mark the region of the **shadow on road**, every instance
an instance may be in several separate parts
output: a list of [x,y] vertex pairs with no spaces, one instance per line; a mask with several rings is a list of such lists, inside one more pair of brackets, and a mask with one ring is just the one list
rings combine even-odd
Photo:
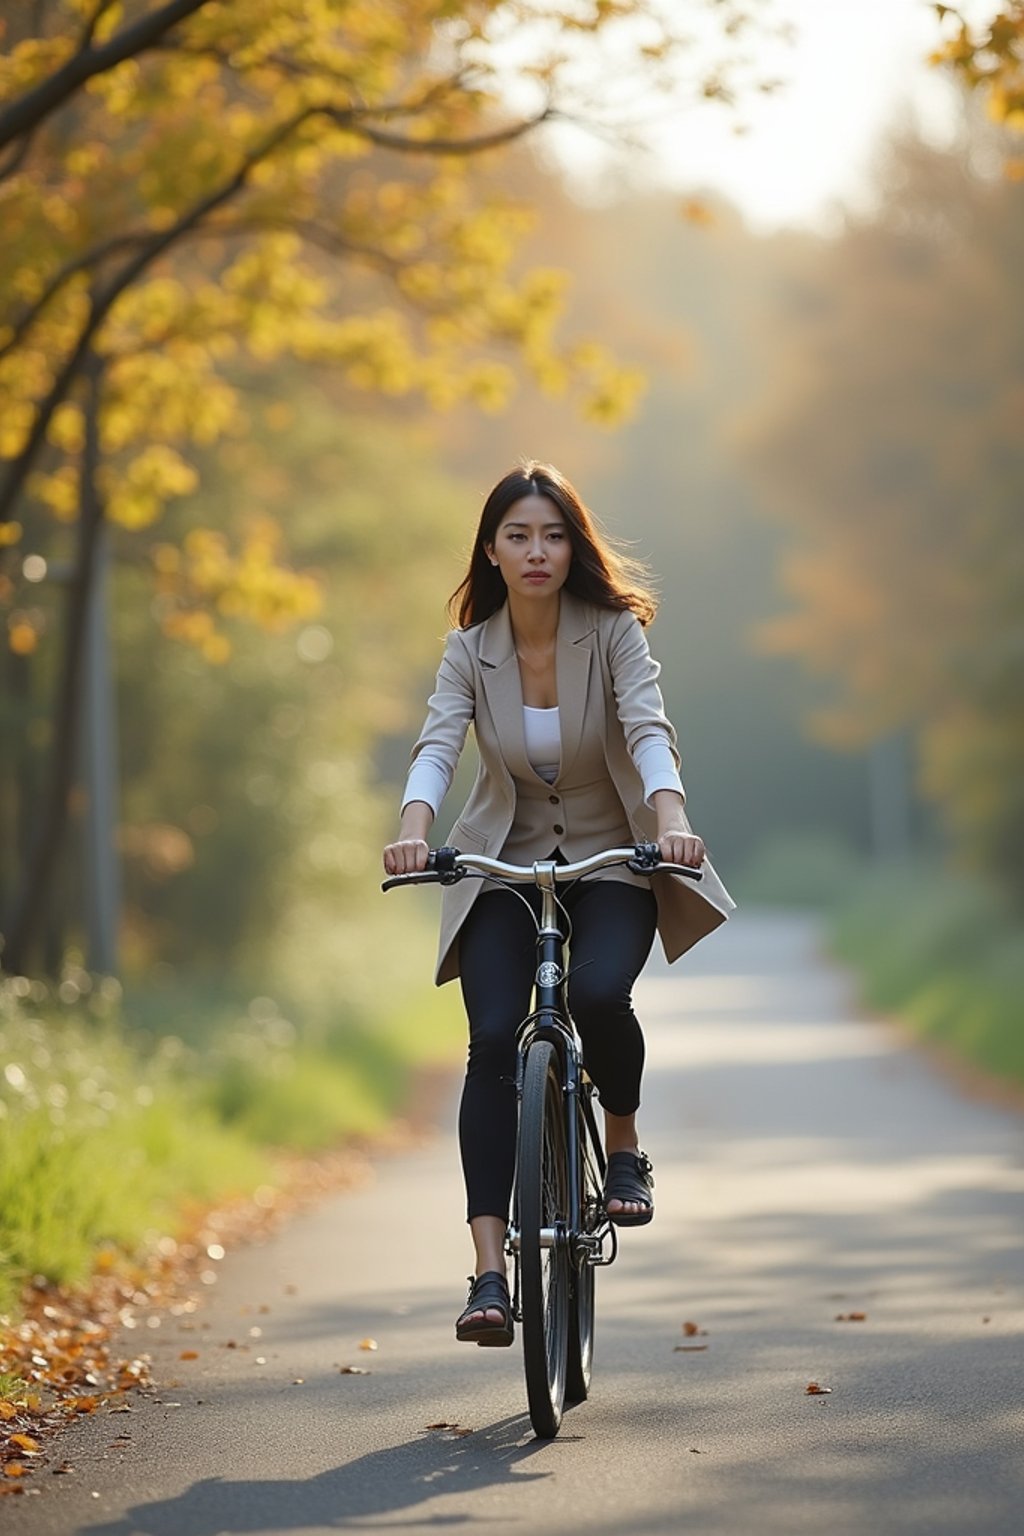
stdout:
[[[437,1496],[468,1495],[489,1487],[509,1487],[514,1469],[549,1442],[522,1442],[530,1427],[524,1416],[516,1415],[462,1438],[438,1431],[427,1432],[406,1443],[377,1451],[309,1478],[232,1481],[224,1477],[199,1480],[178,1497],[132,1506],[120,1520],[79,1527],[78,1536],[218,1536],[222,1533],[284,1532],[322,1528],[345,1528],[370,1519],[404,1510],[415,1513],[407,1524],[445,1527],[487,1522],[478,1512],[425,1515],[420,1507]],[[516,1472],[515,1487],[551,1476],[547,1473]],[[507,1519],[507,1503],[494,1518]],[[388,1529],[398,1528],[398,1522],[388,1521]]]

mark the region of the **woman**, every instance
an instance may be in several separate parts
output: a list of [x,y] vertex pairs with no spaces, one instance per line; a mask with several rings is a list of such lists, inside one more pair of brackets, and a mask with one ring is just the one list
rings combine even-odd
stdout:
[[[667,721],[643,630],[656,610],[639,568],[610,548],[572,485],[550,465],[528,462],[499,481],[484,505],[466,577],[451,600],[459,627],[451,630],[404,792],[399,837],[383,850],[388,875],[420,872],[427,862],[429,831],[452,779],[471,722],[481,757],[476,784],[447,841],[461,849],[525,864],[551,857],[572,861],[611,847],[656,840],[665,860],[705,868],[700,886],[666,875],[650,881],[621,868],[569,887],[564,902],[572,921],[569,1005],[580,1033],[586,1067],[601,1097],[608,1163],[604,1205],[613,1223],[642,1225],[653,1218],[652,1165],[639,1147],[636,1120],[644,1055],[643,1036],[631,1005],[631,988],[650,951],[657,928],[670,962],[723,921],[733,906],[686,817],[674,728]],[[459,1137],[476,1265],[467,1305],[456,1322],[456,1338],[484,1345],[511,1345],[513,1329],[504,1253],[516,1134],[515,1029],[528,1009],[533,978],[535,927],[518,894],[465,880],[444,892],[437,983],[459,976],[469,1023],[469,1058],[459,1117]]]

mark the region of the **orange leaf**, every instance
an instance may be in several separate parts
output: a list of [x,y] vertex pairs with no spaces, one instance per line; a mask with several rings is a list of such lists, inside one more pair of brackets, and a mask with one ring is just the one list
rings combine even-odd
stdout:
[[0,1402],[0,1421],[8,1421],[17,1417],[18,1409],[12,1404],[8,1402]]
[[376,1340],[368,1337],[361,1340],[358,1347],[362,1350],[367,1351],[375,1351],[379,1348]]
[[26,1468],[18,1463],[9,1463],[3,1470],[3,1475],[8,1478],[17,1479],[26,1475]]
[[10,1436],[9,1444],[15,1446],[24,1451],[29,1452],[37,1452],[40,1448],[39,1443],[29,1435],[21,1433],[17,1433]]
[[831,1393],[832,1389],[829,1387],[820,1385],[817,1381],[811,1381],[806,1385],[805,1392],[812,1395],[821,1395]]
[[191,1349],[180,1352],[179,1359],[184,1360],[195,1360],[199,1358],[199,1352]]

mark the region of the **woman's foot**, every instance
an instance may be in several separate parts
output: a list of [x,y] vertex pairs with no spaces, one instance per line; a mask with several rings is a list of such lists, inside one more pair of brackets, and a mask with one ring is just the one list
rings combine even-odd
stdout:
[[479,1345],[504,1347],[513,1344],[514,1332],[511,1302],[507,1280],[503,1273],[491,1270],[476,1277],[469,1277],[470,1286],[467,1305],[456,1321],[455,1330],[457,1341],[474,1342]]
[[655,1209],[651,1193],[654,1184],[652,1164],[646,1154],[637,1147],[609,1152],[604,1192],[605,1209],[609,1217],[618,1226],[638,1226],[651,1222]]
[[[653,1178],[646,1180],[640,1182],[627,1180],[624,1186],[618,1178],[613,1192],[606,1187],[605,1206],[608,1215],[623,1225],[631,1224],[638,1225],[650,1220],[653,1213],[653,1204],[650,1198],[650,1189],[653,1185]],[[605,1148],[609,1163],[621,1153],[631,1154],[633,1158],[640,1158],[646,1166],[646,1173],[652,1172],[650,1162],[639,1148],[635,1112],[625,1115],[612,1114],[606,1107],[604,1112]]]

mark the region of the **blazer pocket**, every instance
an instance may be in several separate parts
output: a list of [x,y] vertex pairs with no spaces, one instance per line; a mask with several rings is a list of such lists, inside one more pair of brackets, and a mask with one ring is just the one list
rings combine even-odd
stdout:
[[487,835],[458,820],[453,826],[447,839],[448,845],[463,851],[482,853],[487,847]]

